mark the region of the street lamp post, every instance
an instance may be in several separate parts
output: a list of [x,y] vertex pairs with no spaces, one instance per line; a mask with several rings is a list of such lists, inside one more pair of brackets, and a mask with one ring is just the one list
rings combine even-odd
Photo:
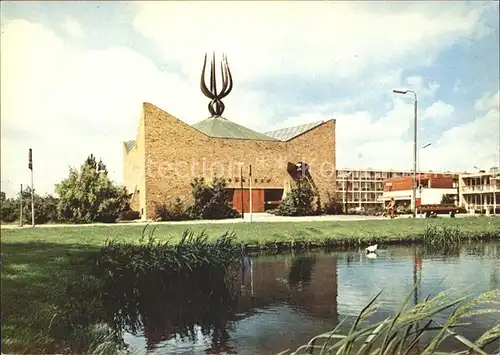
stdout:
[[412,187],[413,193],[412,199],[413,207],[413,218],[416,218],[416,172],[417,150],[417,95],[414,91],[410,90],[393,90],[393,93],[406,95],[404,94],[411,93],[414,95],[414,140],[413,163],[413,189]]
[[[418,165],[417,163],[419,176],[418,179],[418,184],[419,194],[420,200],[422,197],[422,190],[421,179],[421,175],[420,156],[420,152],[419,150],[418,157]],[[432,143],[428,143],[421,147],[421,149],[424,149],[432,145],[430,144]],[[420,215],[422,216],[422,211],[421,209]]]

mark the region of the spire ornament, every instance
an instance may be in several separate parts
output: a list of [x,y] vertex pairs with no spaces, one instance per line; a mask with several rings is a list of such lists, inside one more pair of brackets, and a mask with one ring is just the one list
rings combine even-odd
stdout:
[[211,61],[210,76],[210,91],[205,84],[205,73],[207,61],[207,54],[205,53],[204,62],[201,75],[200,86],[202,93],[211,100],[208,105],[208,109],[212,117],[222,116],[225,106],[221,100],[229,94],[233,87],[233,82],[231,73],[228,65],[227,58],[223,53],[222,57],[221,65],[222,85],[222,90],[218,93],[217,93],[215,73],[215,53],[213,53],[213,57]]

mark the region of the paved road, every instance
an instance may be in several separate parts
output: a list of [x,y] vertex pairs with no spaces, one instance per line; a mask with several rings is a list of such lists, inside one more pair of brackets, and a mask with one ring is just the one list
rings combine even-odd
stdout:
[[[296,217],[291,217],[277,216],[265,213],[254,213],[252,216],[252,222],[300,222],[323,221],[352,221],[375,220],[390,220],[386,217],[376,216],[342,215],[312,216]],[[111,227],[129,224],[134,225],[159,224],[184,224],[188,225],[193,224],[222,224],[226,223],[229,224],[250,222],[250,214],[245,214],[245,219],[204,220],[181,221],[175,222],[159,222],[137,221],[109,224],[94,223],[92,224],[50,224],[36,225],[40,228],[61,227],[79,227],[102,226],[107,226]],[[10,229],[31,228],[31,225],[27,225],[20,227],[17,225],[2,225],[1,229]],[[462,218],[471,216],[472,215],[458,214],[457,213],[456,218]],[[405,215],[403,216],[399,216],[396,218],[410,218],[410,215]],[[439,217],[448,218],[447,214]]]

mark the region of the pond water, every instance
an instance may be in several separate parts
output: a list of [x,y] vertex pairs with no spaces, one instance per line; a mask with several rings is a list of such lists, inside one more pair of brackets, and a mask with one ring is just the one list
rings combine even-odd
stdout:
[[[236,301],[227,309],[221,310],[220,306],[208,309],[203,317],[191,316],[188,322],[190,331],[180,336],[175,323],[175,316],[168,316],[172,323],[152,329],[140,330],[135,333],[125,333],[124,340],[137,354],[274,354],[289,348],[293,350],[309,341],[311,337],[334,328],[342,318],[358,315],[363,308],[379,291],[384,290],[379,299],[381,312],[376,318],[381,320],[390,312],[396,312],[405,296],[410,292],[415,281],[420,279],[420,287],[412,296],[412,304],[419,302],[430,292],[434,294],[447,288],[457,288],[459,296],[465,292],[476,294],[486,291],[500,288],[500,242],[468,243],[452,250],[428,250],[421,246],[380,246],[375,258],[369,256],[361,249],[337,251],[321,251],[287,254],[252,256],[252,262],[243,273],[238,281],[240,290]],[[474,322],[463,335],[475,339],[489,326],[497,323],[494,314],[474,318]],[[212,327],[207,331],[207,316]],[[181,309],[178,316],[183,317]],[[159,314],[165,311],[158,309]]]

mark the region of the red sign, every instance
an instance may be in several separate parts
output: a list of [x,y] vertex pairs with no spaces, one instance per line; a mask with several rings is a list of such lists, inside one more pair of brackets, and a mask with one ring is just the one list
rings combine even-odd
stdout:
[[420,206],[421,204],[421,198],[416,198],[416,206]]

